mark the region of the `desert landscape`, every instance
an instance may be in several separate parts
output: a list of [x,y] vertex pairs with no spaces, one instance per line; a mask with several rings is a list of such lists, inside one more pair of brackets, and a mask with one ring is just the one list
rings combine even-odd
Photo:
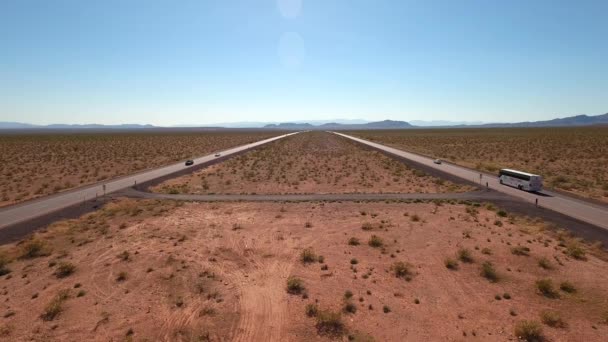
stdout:
[[253,194],[322,193],[416,193],[470,191],[473,187],[454,183],[428,175],[423,171],[409,167],[376,151],[366,149],[349,140],[327,132],[304,132],[273,143],[227,161],[185,176],[172,179],[152,187],[152,191],[174,194],[184,193],[197,194]]
[[284,0],[260,1],[5,1],[0,8],[0,341],[21,342],[601,342],[608,342],[608,23],[608,1],[328,1]]
[[352,131],[348,133],[371,141],[449,161],[478,170],[495,174],[502,168],[512,168],[542,175],[545,180],[545,186],[602,201],[608,203],[608,126],[596,127],[519,128],[464,128],[364,131]]
[[600,248],[574,238],[565,231],[534,219],[512,215],[490,204],[443,201],[416,203],[397,202],[337,203],[187,203],[172,201],[117,199],[97,211],[77,219],[58,222],[20,242],[2,246],[2,321],[0,333],[4,339],[46,341],[62,340],[281,341],[324,340],[384,341],[411,340],[515,340],[518,336],[531,342],[544,338],[553,341],[600,341],[608,332],[608,255]]
[[53,132],[16,132],[8,134],[0,134],[0,206],[4,206],[70,189],[76,187],[147,169],[161,166],[177,161],[195,157],[232,147],[260,140],[281,134],[281,131],[253,131],[249,130],[189,132],[184,130],[171,132],[154,131],[150,132],[135,131],[127,132],[96,132],[91,133],[82,131],[57,133]]

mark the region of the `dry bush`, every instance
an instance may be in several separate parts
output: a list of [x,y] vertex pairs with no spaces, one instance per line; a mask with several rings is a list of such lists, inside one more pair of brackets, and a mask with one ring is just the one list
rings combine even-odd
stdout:
[[543,334],[541,325],[537,322],[533,321],[520,321],[515,327],[514,333],[517,338],[523,341],[532,342],[541,342],[545,340],[545,338]]

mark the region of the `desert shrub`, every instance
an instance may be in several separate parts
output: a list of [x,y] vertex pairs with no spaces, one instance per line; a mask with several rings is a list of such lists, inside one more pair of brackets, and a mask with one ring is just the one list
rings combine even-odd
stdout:
[[568,245],[567,245],[565,253],[569,256],[575,259],[580,260],[585,260],[586,258],[586,252],[585,250],[580,244],[576,243],[572,243]]
[[500,211],[497,211],[497,215],[501,217],[506,217],[507,215],[506,211],[502,210],[498,210]]
[[358,260],[356,258],[352,258],[350,261],[351,264],[354,265],[358,264]]
[[384,305],[383,308],[383,312],[386,313],[390,313],[391,311],[390,307],[386,305]]
[[487,255],[492,255],[492,250],[489,248],[483,248],[481,251],[482,254]]
[[62,290],[48,303],[40,317],[46,321],[52,321],[60,314],[62,310],[62,306],[64,301],[69,298],[69,290]]
[[529,256],[530,249],[528,247],[522,246],[515,246],[517,247],[512,247],[511,250],[512,254],[522,256]]
[[314,304],[310,303],[306,305],[305,311],[307,316],[309,317],[313,317],[317,315],[318,313],[318,308],[316,304]]
[[317,330],[320,335],[331,336],[339,336],[344,334],[346,330],[344,323],[342,321],[340,313],[333,312],[329,311],[319,311],[317,314],[317,319],[316,326]]
[[532,342],[539,342],[544,341],[544,337],[542,332],[542,328],[538,322],[532,321],[520,321],[515,327],[514,333],[517,338],[523,341]]
[[48,247],[43,240],[33,239],[28,241],[22,246],[20,255],[19,257],[23,259],[28,259],[45,256],[49,255]]
[[292,276],[290,276],[287,281],[287,292],[291,294],[299,294],[303,292],[305,288],[304,289],[303,281],[299,278]]
[[312,263],[316,261],[317,259],[317,257],[313,250],[310,248],[306,248],[301,252],[300,257],[301,262],[306,263]]
[[562,328],[566,326],[565,322],[563,320],[559,314],[558,312],[552,311],[544,311],[540,314],[541,320],[542,322],[547,325],[551,327],[558,328]]
[[10,259],[5,254],[1,253],[0,256],[0,276],[6,275],[7,274],[11,272],[11,270],[6,266],[10,263]]
[[487,261],[482,264],[481,271],[481,275],[485,278],[489,280],[491,282],[496,282],[500,279],[492,263],[488,261]]
[[355,237],[351,237],[348,241],[348,244],[354,246],[360,245],[360,243],[359,239]]
[[356,313],[357,309],[356,305],[350,302],[346,302],[344,305],[343,310],[344,312],[353,314]]
[[130,257],[130,253],[129,252],[125,250],[117,256],[117,257],[123,261],[129,261]]
[[545,278],[546,279],[541,279],[535,282],[536,286],[536,287],[539,292],[545,297],[554,299],[555,298],[559,298],[559,294],[554,287],[553,283],[551,279]]
[[419,222],[420,220],[420,219],[419,215],[415,214],[410,216],[410,220],[413,222]]
[[457,253],[458,257],[459,260],[465,263],[472,263],[474,260],[472,256],[471,251],[465,248],[460,248]]
[[457,270],[458,268],[458,262],[455,260],[451,258],[446,258],[448,259],[445,259],[444,263],[446,267],[447,268],[451,270]]
[[75,271],[76,267],[72,264],[68,262],[61,262],[57,267],[57,268],[54,273],[57,278],[62,278],[66,277],[70,275]]
[[542,257],[538,262],[539,267],[540,267],[544,269],[549,270],[553,268],[552,264],[546,257]]
[[560,283],[560,289],[565,292],[568,293],[575,293],[576,291],[576,290],[575,286],[571,283],[567,281],[565,281]]
[[353,295],[352,291],[348,290],[346,290],[344,294],[344,298],[347,299],[349,299],[353,297]]
[[399,261],[394,263],[391,267],[393,271],[395,276],[398,278],[403,278],[409,281],[411,278],[413,274],[411,270],[411,265],[404,262]]
[[369,240],[368,243],[369,246],[376,248],[382,247],[384,243],[383,244],[383,240],[380,237],[376,235],[372,235]]
[[366,222],[362,224],[361,229],[367,231],[372,230],[373,228],[372,224],[368,222]]
[[124,271],[120,271],[122,272],[119,272],[117,276],[116,281],[121,282],[126,280],[127,278],[127,273]]

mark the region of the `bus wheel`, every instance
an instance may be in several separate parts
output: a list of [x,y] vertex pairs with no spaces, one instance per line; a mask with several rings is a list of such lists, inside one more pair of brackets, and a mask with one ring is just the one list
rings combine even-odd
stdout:
[[500,178],[499,182],[502,186],[503,183],[502,178],[501,180]]
[[518,189],[521,190],[523,190],[523,187],[520,185],[518,185]]

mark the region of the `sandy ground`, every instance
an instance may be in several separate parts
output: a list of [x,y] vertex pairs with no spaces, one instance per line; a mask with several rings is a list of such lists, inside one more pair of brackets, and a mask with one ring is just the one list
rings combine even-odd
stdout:
[[[513,217],[484,206],[442,203],[186,203],[146,200],[119,200],[77,220],[59,222],[29,240],[1,247],[8,273],[0,278],[2,289],[0,334],[5,340],[196,341],[281,341],[338,340],[383,341],[460,340],[495,341],[514,340],[514,325],[523,320],[541,321],[540,313],[547,309],[559,313],[566,326],[560,329],[541,324],[544,335],[553,341],[603,341],[608,334],[607,316],[608,312],[608,276],[605,253],[562,234],[550,233],[542,223]],[[305,313],[308,304],[316,304],[319,310],[339,313],[345,330],[333,337],[318,333],[316,318]],[[543,277],[552,279],[559,298],[551,299],[540,294],[534,283]],[[457,270],[445,267],[446,258],[456,259],[459,248],[469,249],[473,263],[458,262]],[[500,280],[494,284],[479,274],[482,262],[491,260]],[[299,294],[287,293],[287,280],[291,275],[300,278],[305,289]],[[563,252],[575,245],[586,251],[585,260],[576,260]],[[69,290],[58,311],[48,306],[61,290]],[[402,277],[395,276],[395,262],[409,264],[409,273]],[[300,259],[305,248],[315,253],[315,262],[304,264]],[[572,282],[577,292],[567,293],[558,288],[563,281]],[[372,247],[367,244],[373,234],[383,239],[382,247]],[[512,247],[529,247],[529,256],[513,254]],[[74,265],[73,273],[57,278],[66,263]],[[546,258],[552,269],[539,268],[539,259]],[[346,303],[352,304],[354,313],[342,312]],[[360,239],[359,246],[347,243],[352,237]],[[345,291],[352,291],[353,297],[345,300]]]
[[429,193],[467,191],[470,187],[456,184],[430,176],[419,170],[415,170],[376,151],[365,149],[349,140],[326,132],[301,133],[224,162],[185,176],[172,179],[153,187],[152,191],[167,193],[215,194],[253,194],[324,193]]

